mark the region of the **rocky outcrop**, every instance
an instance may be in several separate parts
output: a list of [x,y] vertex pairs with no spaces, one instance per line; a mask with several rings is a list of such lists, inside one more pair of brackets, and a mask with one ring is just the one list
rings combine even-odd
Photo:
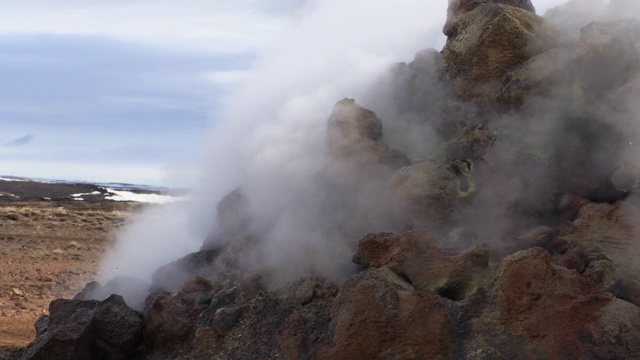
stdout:
[[457,351],[457,345],[452,336],[454,329],[446,310],[446,304],[437,295],[416,291],[414,287],[386,268],[377,269],[371,268],[351,278],[344,284],[331,309],[331,318],[334,325],[334,341],[331,347],[320,354],[319,359],[351,359],[358,358],[377,359],[400,358],[451,359]]
[[636,335],[640,328],[640,319],[635,315],[628,316],[624,315],[628,310],[632,314],[639,314],[638,308],[627,302],[600,293],[575,271],[553,266],[549,254],[541,248],[533,248],[505,257],[499,266],[491,292],[486,299],[487,303],[479,315],[471,321],[473,337],[466,345],[467,358],[478,359],[505,359],[515,357],[526,359],[552,359],[630,357],[639,349],[640,342]]
[[480,247],[474,247],[461,253],[443,250],[439,247],[433,234],[424,229],[418,229],[396,235],[387,233],[370,234],[360,240],[353,258],[354,262],[364,267],[387,268],[403,278],[417,290],[434,292],[444,297],[457,301],[463,300],[472,294],[477,288],[476,278],[488,264],[489,256],[486,248]]
[[141,344],[143,336],[143,323],[140,313],[128,307],[120,295],[112,295],[103,301],[89,300],[71,300],[59,299],[52,302],[49,308],[49,316],[43,317],[38,326],[38,336],[29,346],[14,354],[16,358],[27,360],[74,359],[103,359],[113,360],[130,358],[130,354]]
[[391,150],[382,140],[382,123],[375,113],[360,106],[352,99],[344,99],[336,103],[328,120],[327,141],[330,161],[329,166],[329,176],[334,179],[355,179],[382,171],[386,168],[398,168],[408,163],[406,156],[399,152]]
[[445,28],[445,33],[448,37],[446,44],[442,51],[445,69],[448,75],[455,83],[456,95],[465,100],[494,101],[499,96],[504,76],[511,70],[521,65],[533,56],[540,54],[557,46],[557,34],[554,28],[542,18],[527,10],[518,7],[490,2],[472,2],[473,6],[456,8],[452,13]]

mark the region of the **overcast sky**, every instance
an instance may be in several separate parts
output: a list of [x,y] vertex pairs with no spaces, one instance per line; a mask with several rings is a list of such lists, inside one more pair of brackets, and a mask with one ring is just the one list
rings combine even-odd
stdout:
[[[189,185],[193,176],[196,156],[206,144],[208,130],[221,114],[225,98],[233,88],[244,81],[258,54],[278,40],[294,24],[313,10],[313,2],[305,0],[230,0],[226,1],[96,0],[54,1],[46,0],[0,0],[0,12],[4,15],[0,27],[0,174],[43,178],[179,186]],[[539,14],[557,1],[541,0],[536,2]],[[433,6],[441,14],[443,5]]]

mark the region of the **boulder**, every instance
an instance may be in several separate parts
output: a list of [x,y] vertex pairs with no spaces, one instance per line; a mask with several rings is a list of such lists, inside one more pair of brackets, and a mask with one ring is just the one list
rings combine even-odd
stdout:
[[330,160],[329,165],[329,174],[331,178],[339,182],[357,181],[359,179],[382,172],[389,168],[393,169],[408,164],[408,160],[404,154],[390,149],[382,140],[382,123],[375,113],[360,106],[352,99],[344,99],[336,103],[328,120],[327,137],[327,142]]
[[561,229],[559,239],[564,240],[570,245],[581,247],[589,258],[594,259],[603,256],[615,263],[619,275],[625,275],[640,280],[637,274],[638,268],[636,259],[640,254],[640,248],[636,241],[637,230],[635,220],[640,213],[636,207],[627,202],[619,202],[612,205],[605,203],[591,203],[582,207],[579,211],[576,219]]
[[448,37],[442,52],[445,69],[448,75],[456,84],[456,95],[465,100],[476,100],[486,102],[494,102],[499,95],[504,76],[511,70],[521,65],[534,56],[558,46],[556,29],[542,18],[527,10],[518,7],[490,2],[474,2],[473,6],[462,8],[454,12],[444,29]]
[[396,235],[388,233],[369,234],[359,241],[358,246],[353,257],[353,262],[364,267],[387,268],[403,278],[418,290],[431,291],[451,300],[460,301],[471,295],[477,288],[476,278],[488,264],[488,252],[486,247],[480,246],[475,246],[461,253],[441,249],[438,245],[434,236],[427,229],[419,229],[409,231]]
[[453,328],[446,311],[444,302],[431,293],[417,292],[414,287],[386,268],[371,268],[347,280],[331,307],[331,318],[334,325],[333,341],[330,347],[319,354],[318,359],[353,359],[357,358],[376,359],[403,358],[451,359],[456,351],[456,343],[453,337]]
[[389,189],[392,200],[399,210],[403,214],[419,225],[440,225],[455,216],[460,190],[460,183],[453,172],[443,166],[431,161],[424,161],[413,165],[404,167],[394,174],[389,181]]
[[122,297],[118,295],[112,295],[103,301],[89,300],[75,300],[57,299],[50,303],[48,320],[46,326],[42,323],[46,320],[41,318],[37,338],[24,350],[20,359],[30,360],[43,359],[128,359],[133,351],[142,343],[143,322],[140,313],[127,306]]
[[223,197],[216,206],[216,227],[213,231],[205,240],[201,250],[212,250],[229,241],[236,240],[250,233],[251,217],[249,207],[249,200],[244,194],[241,189],[235,189]]
[[145,345],[148,351],[152,351],[179,344],[183,345],[189,337],[193,335],[199,317],[203,310],[196,307],[196,296],[194,295],[179,293],[175,294],[163,291],[150,296],[144,312],[144,323],[145,327],[144,340]]

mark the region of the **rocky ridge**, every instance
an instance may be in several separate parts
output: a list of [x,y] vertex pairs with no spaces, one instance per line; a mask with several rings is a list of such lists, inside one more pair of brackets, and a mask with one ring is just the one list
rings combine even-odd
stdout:
[[[327,165],[322,177],[327,188],[340,194],[361,191],[368,178],[377,179],[375,209],[345,198],[334,203],[349,211],[349,218],[335,224],[350,246],[356,267],[343,283],[312,270],[291,282],[277,282],[269,269],[247,267],[242,256],[260,243],[262,234],[254,230],[249,198],[239,189],[225,197],[218,206],[218,228],[205,242],[202,250],[158,269],[148,289],[126,303],[106,285],[93,284],[73,300],[55,300],[49,314],[35,323],[39,334],[32,344],[3,356],[7,359],[73,358],[111,359],[288,358],[348,359],[359,358],[399,359],[416,358],[443,359],[627,359],[640,354],[640,287],[637,232],[639,159],[634,156],[637,82],[640,77],[640,21],[626,20],[586,23],[577,37],[566,37],[549,21],[537,15],[531,1],[453,1],[444,30],[449,40],[442,51],[422,50],[412,63],[396,65],[386,96],[391,98],[398,116],[384,121],[351,99],[339,100],[328,120]],[[441,145],[437,152],[401,142],[403,132],[421,131],[427,127]],[[378,216],[377,226],[386,231],[370,230],[367,214]],[[610,7],[619,7],[621,1],[610,1]],[[384,129],[394,133],[388,140]]]

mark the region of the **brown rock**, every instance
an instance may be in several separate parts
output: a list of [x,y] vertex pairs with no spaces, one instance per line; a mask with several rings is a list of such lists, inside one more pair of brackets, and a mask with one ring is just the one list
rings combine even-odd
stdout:
[[388,233],[369,234],[359,242],[354,257],[354,262],[362,266],[371,267],[385,267],[407,280],[417,289],[433,291],[444,297],[458,301],[467,298],[476,288],[475,276],[479,273],[479,269],[486,267],[488,262],[488,252],[486,248],[480,245],[472,248],[460,254],[444,250],[439,247],[434,237],[428,230],[418,229],[395,235]]
[[535,13],[535,9],[530,0],[449,0],[449,3],[447,11],[447,19],[442,32],[447,36],[453,36],[454,30],[452,22],[457,12],[464,11],[469,11],[483,3],[493,3],[511,5]]
[[499,95],[503,78],[508,71],[522,64],[530,58],[558,46],[556,30],[542,18],[529,11],[517,7],[501,4],[483,2],[478,5],[467,8],[462,8],[455,12],[445,28],[448,38],[442,53],[446,72],[456,83],[456,94],[463,99],[493,102]]
[[[574,270],[553,266],[549,255],[543,248],[531,248],[506,257],[501,262],[491,294],[489,302],[483,313],[472,321],[473,331],[477,336],[464,346],[471,351],[481,348],[488,354],[501,354],[500,359],[515,356],[525,359],[552,359],[616,357],[627,358],[639,348],[640,342],[636,335],[640,327],[640,318],[633,315],[630,319],[622,314],[630,309],[633,314],[640,313],[637,307],[632,310],[618,300],[601,294]],[[628,347],[615,345],[622,340]]]
[[590,203],[581,208],[576,219],[562,229],[559,238],[566,241],[571,245],[579,246],[584,250],[587,256],[594,259],[603,256],[613,261],[621,274],[629,275],[633,279],[637,279],[637,258],[640,254],[640,248],[636,242],[636,227],[633,221],[639,214],[638,209],[628,202],[620,202],[612,205],[605,203]]
[[331,347],[319,354],[318,359],[353,359],[357,358],[376,359],[401,358],[451,359],[456,351],[456,345],[453,339],[453,329],[443,303],[436,296],[429,293],[415,292],[412,286],[386,268],[368,270],[349,279],[342,288],[331,309],[331,318],[335,325],[334,340]]

